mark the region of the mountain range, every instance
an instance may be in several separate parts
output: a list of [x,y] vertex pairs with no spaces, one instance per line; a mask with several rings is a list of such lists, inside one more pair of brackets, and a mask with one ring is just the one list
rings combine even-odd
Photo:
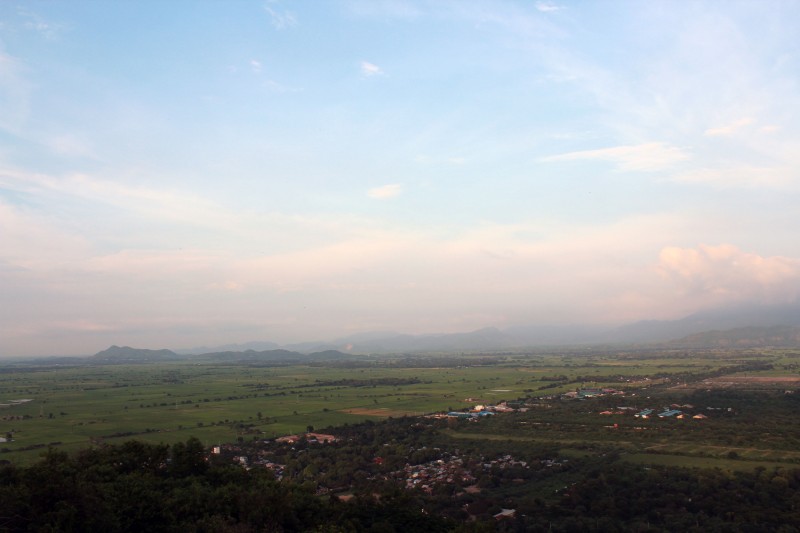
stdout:
[[467,353],[574,347],[642,347],[667,349],[682,348],[721,348],[769,346],[800,347],[800,304],[780,306],[743,307],[699,312],[677,320],[658,320],[642,321],[614,328],[604,328],[596,326],[516,326],[503,329],[490,327],[463,333],[414,335],[386,331],[361,333],[332,340],[281,345],[271,341],[259,341],[210,347],[199,347],[172,351],[164,349],[157,350],[112,346],[87,358],[73,357],[48,357],[35,360],[43,364],[127,364],[191,359],[195,360],[246,363],[318,362],[340,360],[364,355],[430,353]]
[[179,354],[170,350],[155,350],[134,348],[126,346],[121,347],[114,345],[88,358],[86,362],[101,364],[129,364],[174,361],[185,360],[234,363],[279,363],[318,362],[331,361],[351,358],[354,356],[334,350],[327,350],[310,353],[304,353],[282,349],[274,349],[258,351],[250,349],[242,351],[215,351],[194,355]]
[[751,306],[699,312],[677,320],[658,320],[642,321],[614,328],[578,325],[568,326],[516,326],[503,329],[490,327],[463,333],[414,335],[391,332],[362,333],[327,341],[298,343],[281,346],[272,342],[248,343],[244,345],[230,345],[223,347],[181,350],[181,354],[198,354],[225,349],[239,349],[250,346],[265,349],[281,348],[306,353],[333,350],[357,354],[374,354],[432,352],[467,352],[544,347],[601,345],[652,345],[702,347],[751,344],[762,345],[773,341],[779,345],[793,345],[792,328],[800,328],[800,304],[781,306]]

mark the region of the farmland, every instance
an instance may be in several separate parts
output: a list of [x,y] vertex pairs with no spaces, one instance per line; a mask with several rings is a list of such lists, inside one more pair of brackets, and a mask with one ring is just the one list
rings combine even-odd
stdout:
[[786,350],[769,351],[508,353],[349,358],[324,362],[195,360],[134,364],[9,364],[2,368],[0,428],[7,442],[0,443],[0,500],[7,509],[1,530],[31,529],[32,523],[67,531],[71,523],[94,524],[99,530],[142,531],[168,523],[181,531],[233,530],[225,527],[247,525],[243,530],[313,530],[334,523],[348,523],[342,530],[367,531],[378,515],[388,524],[405,524],[410,531],[493,531],[736,530],[733,525],[769,530],[800,522],[795,505],[800,485],[800,429],[795,422],[799,406],[797,353]]
[[[608,431],[609,421],[593,414],[605,405],[622,402],[644,407],[647,396],[675,398],[717,388],[713,384],[724,383],[724,390],[782,390],[796,385],[798,355],[791,352],[722,351],[697,353],[659,352],[578,353],[553,353],[369,358],[326,364],[225,364],[193,361],[116,365],[5,365],[0,374],[0,433],[9,441],[2,444],[1,458],[24,463],[36,459],[44,448],[53,447],[67,451],[134,438],[151,443],[175,443],[194,435],[208,446],[219,443],[249,441],[305,431],[310,426],[321,428],[381,419],[466,409],[476,404],[492,404],[505,400],[549,398],[583,387],[612,387],[626,393],[624,398],[575,403],[550,400],[546,409],[533,409],[512,427],[498,421],[481,425],[488,431],[495,425],[500,435],[525,435],[570,446],[592,442],[611,443],[636,450],[683,455],[725,455],[730,447],[748,447],[747,430],[729,438],[724,428],[709,437],[709,426],[731,424],[733,420],[712,419],[702,428],[683,428],[654,421],[650,430],[637,430],[632,418],[616,420],[617,432]],[[791,458],[785,439],[774,437],[770,449],[785,449],[779,453],[763,453],[763,459]],[[686,451],[698,439],[722,447],[716,452],[711,448]],[[754,415],[736,404],[743,417]]]

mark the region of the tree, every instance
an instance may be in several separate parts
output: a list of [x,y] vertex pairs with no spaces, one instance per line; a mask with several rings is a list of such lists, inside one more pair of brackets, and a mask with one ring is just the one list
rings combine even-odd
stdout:
[[198,475],[204,474],[208,466],[205,459],[205,449],[201,442],[195,437],[191,437],[184,443],[178,442],[172,446],[170,460],[171,458],[170,469],[171,473],[179,477]]

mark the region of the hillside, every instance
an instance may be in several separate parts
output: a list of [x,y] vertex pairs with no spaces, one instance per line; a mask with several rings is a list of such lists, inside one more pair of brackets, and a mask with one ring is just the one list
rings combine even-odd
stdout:
[[770,346],[775,347],[795,347],[800,346],[800,327],[791,326],[756,327],[750,326],[721,331],[717,330],[693,334],[680,339],[669,342],[668,344],[676,347],[697,348],[745,348]]
[[170,350],[164,349],[159,350],[145,349],[139,349],[126,346],[121,347],[113,345],[107,349],[99,352],[88,359],[96,363],[147,363],[172,360],[178,360],[182,359],[179,355]]

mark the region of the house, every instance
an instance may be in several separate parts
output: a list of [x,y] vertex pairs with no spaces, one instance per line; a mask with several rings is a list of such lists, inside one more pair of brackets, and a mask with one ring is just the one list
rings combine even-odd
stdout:
[[514,518],[516,511],[515,509],[501,509],[501,511],[493,516],[496,520],[507,519]]

